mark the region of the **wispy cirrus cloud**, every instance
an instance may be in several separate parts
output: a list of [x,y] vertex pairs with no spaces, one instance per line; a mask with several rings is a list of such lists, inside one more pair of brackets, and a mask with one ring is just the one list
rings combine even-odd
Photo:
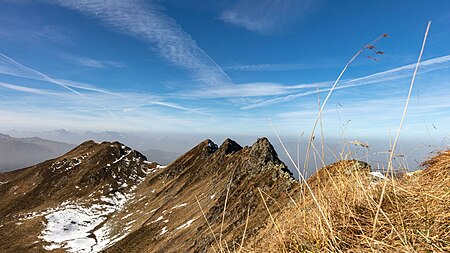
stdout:
[[70,61],[75,64],[86,67],[97,68],[101,69],[110,67],[115,68],[122,68],[126,66],[125,64],[119,62],[107,60],[102,60],[90,58],[89,57],[79,56],[68,54],[63,54],[63,58],[64,58]]
[[217,87],[213,89],[200,89],[189,92],[185,92],[177,95],[181,97],[192,98],[226,98],[249,97],[263,97],[281,95],[292,93],[293,91],[300,90],[325,87],[329,85],[329,82],[313,83],[307,84],[285,85],[279,83],[259,82],[253,83],[237,84],[230,86],[225,86]]
[[[2,39],[13,41],[18,41],[22,42],[25,41],[30,42],[45,41],[49,41],[53,43],[60,44],[72,44],[71,40],[67,30],[62,27],[55,25],[41,24],[40,20],[34,19],[32,18],[24,20],[23,18],[11,15],[12,16],[4,16],[0,17],[0,35]],[[11,1],[11,3],[20,4],[19,1]]]
[[0,87],[7,89],[13,90],[21,92],[29,93],[33,94],[46,95],[56,94],[56,93],[49,91],[46,90],[33,88],[20,85],[7,83],[3,82],[0,82]]
[[[16,77],[34,80],[41,81],[59,86],[70,92],[70,93],[54,90],[50,90],[38,88],[30,87],[23,85],[0,82],[0,88],[17,91],[30,94],[39,95],[45,95],[56,96],[70,108],[79,103],[80,99],[88,108],[91,105],[84,103],[88,101],[113,114],[113,111],[123,111],[131,106],[136,108],[153,105],[195,113],[203,113],[198,109],[194,109],[186,107],[170,102],[164,101],[162,98],[148,94],[128,93],[114,92],[96,87],[96,86],[79,82],[51,77],[48,75],[37,70],[24,65],[5,55],[0,52],[0,74],[4,74]],[[84,90],[90,92],[85,94],[74,89]],[[118,108],[116,104],[128,105]],[[100,104],[95,101],[102,101]]]
[[190,70],[194,75],[195,80],[205,85],[217,85],[230,84],[231,80],[228,76],[214,60],[203,50],[197,45],[196,41],[179,26],[172,18],[168,16],[162,11],[162,7],[155,3],[151,3],[135,0],[129,1],[113,0],[109,1],[97,0],[59,0],[54,2],[60,6],[75,10],[92,17],[100,19],[103,23],[116,29],[123,33],[127,34],[147,42],[159,52],[160,56],[172,64]]
[[44,81],[63,88],[69,91],[78,96],[90,101],[93,104],[97,106],[102,108],[112,114],[112,111],[108,108],[100,104],[74,89],[59,79],[53,78],[35,69],[28,67],[1,53],[0,54],[0,73],[15,76],[37,80]]
[[[396,80],[410,76],[416,64],[410,64],[404,66],[358,78],[342,80],[334,90],[338,90],[361,86],[365,85],[383,83],[389,81]],[[311,90],[303,92],[291,94],[285,96],[268,99],[255,103],[247,105],[241,107],[241,109],[251,109],[276,104],[282,102],[286,102],[297,98],[315,94],[322,92],[326,92],[330,90],[330,87],[326,88],[322,88],[315,90]],[[418,75],[437,70],[446,68],[450,68],[450,55],[434,58],[421,62],[420,71],[419,69]],[[327,82],[329,86],[334,82],[331,81]]]
[[306,18],[316,6],[317,1],[309,0],[262,0],[258,1],[246,0],[240,0],[242,1],[237,1],[222,13],[219,18],[225,22],[242,27],[253,32],[265,35],[268,35],[278,31],[285,25],[300,18]]
[[[55,84],[79,95],[78,92],[72,88],[88,91],[108,94],[110,95],[119,96],[118,94],[96,87],[92,85],[80,82],[63,79],[55,78],[41,72],[37,70],[24,65],[4,54],[0,53],[0,74],[3,74],[17,77],[30,79],[40,81],[44,81]],[[42,91],[46,93],[49,91],[43,91],[41,88],[40,91],[35,93],[38,94]]]
[[[121,112],[140,111],[140,109],[148,107],[163,107],[198,114],[205,114],[202,109],[186,107],[172,102],[167,102],[160,97],[149,94],[136,93],[130,92],[118,92],[114,93],[103,89],[99,89],[92,86],[82,88],[95,92],[87,95],[91,100],[102,101],[103,106],[114,112]],[[34,97],[34,99],[44,101],[55,101],[64,102],[66,109],[77,108],[81,111],[88,111],[89,107],[92,112],[92,107],[84,102],[80,97],[74,94],[60,91],[53,91],[44,89],[34,88],[22,85],[0,82],[0,89],[3,89],[17,91],[26,94],[37,95],[41,95],[41,97]],[[25,105],[37,108],[29,103],[24,103],[17,100],[22,96],[16,96],[16,99],[12,99],[7,96],[3,95],[1,96],[12,101],[21,103]],[[68,82],[76,83],[73,80]]]
[[[280,83],[261,82],[238,84],[230,86],[223,86],[212,89],[199,89],[176,95],[186,98],[206,98],[210,99],[221,98],[234,98],[257,97],[263,98],[266,97],[275,97],[268,99],[261,99],[257,102],[248,104],[241,107],[241,109],[252,109],[289,101],[297,98],[316,94],[322,92],[328,92],[333,82],[333,80],[315,83],[307,83],[292,85],[288,85]],[[411,64],[357,78],[342,80],[336,88],[338,90],[373,84],[378,84],[407,77],[409,77],[415,65]],[[420,68],[419,75],[432,71],[446,68],[450,68],[450,55],[439,57],[423,61]]]
[[298,70],[302,70],[314,68],[307,64],[248,64],[250,65],[234,64],[236,65],[232,65],[225,68],[227,70],[241,71],[258,72],[263,72],[268,71],[266,72],[277,71],[285,71]]
[[135,107],[135,109],[139,108],[143,108],[151,106],[159,106],[182,111],[195,114],[207,115],[208,114],[204,112],[204,110],[197,108],[193,108],[187,107],[171,102],[169,102],[161,100],[144,100],[141,104],[140,106]]

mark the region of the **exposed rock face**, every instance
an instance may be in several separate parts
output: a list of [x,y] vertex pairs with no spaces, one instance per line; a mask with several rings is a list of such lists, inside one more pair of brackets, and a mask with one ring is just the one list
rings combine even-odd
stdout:
[[[106,142],[100,144],[88,141],[61,157],[15,172],[0,174],[0,238],[0,252],[19,252],[28,251],[39,252],[52,249],[73,252],[203,252],[212,252],[225,241],[230,248],[238,247],[243,234],[248,212],[248,224],[245,238],[251,238],[267,223],[269,214],[264,205],[263,197],[272,216],[289,203],[288,194],[298,185],[284,163],[280,161],[273,147],[266,138],[262,138],[250,147],[243,147],[228,138],[219,147],[210,140],[204,141],[166,167],[149,162],[139,153],[117,142],[112,143]],[[225,204],[226,209],[222,226],[222,217]]]

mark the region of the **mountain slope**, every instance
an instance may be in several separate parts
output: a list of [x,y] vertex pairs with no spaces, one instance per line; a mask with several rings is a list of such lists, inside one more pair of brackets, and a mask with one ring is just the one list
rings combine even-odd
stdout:
[[[163,167],[147,161],[143,155],[117,142],[104,142],[100,144],[89,141],[60,157],[22,170],[0,174],[0,195],[5,196],[0,202],[0,252],[22,252],[27,251],[40,252],[55,249],[59,252],[158,252],[213,252],[218,244],[239,247],[248,215],[245,238],[250,238],[266,225],[269,217],[263,198],[273,216],[289,203],[288,193],[294,191],[297,184],[267,139],[262,138],[250,147],[243,147],[228,138],[220,147],[206,139],[167,167]],[[222,211],[226,204],[226,211],[222,223]]]
[[[280,210],[278,206],[284,206],[288,201],[287,192],[292,191],[297,184],[291,177],[286,167],[279,159],[274,149],[267,139],[262,138],[250,147],[243,148],[228,138],[219,148],[209,140],[203,142],[162,170],[158,171],[152,179],[148,181],[148,185],[155,188],[155,195],[150,195],[147,200],[157,209],[148,218],[146,222],[140,224],[140,228],[129,235],[107,250],[107,252],[181,252],[213,252],[213,246],[217,251],[217,244],[221,244],[221,240],[226,241],[229,248],[238,247],[243,234],[248,210],[249,216],[246,234],[246,238],[253,236],[260,229],[265,225],[269,216],[258,189],[264,192],[264,197],[270,210],[274,214]],[[227,201],[225,216],[222,226],[222,212]],[[274,203],[275,198],[278,203]],[[227,197],[228,186],[229,192]]]
[[31,250],[39,252],[52,249],[63,248],[73,252],[81,252],[98,251],[113,243],[116,238],[127,233],[127,230],[111,231],[116,227],[124,224],[115,221],[117,215],[134,196],[132,191],[142,182],[146,175],[156,169],[158,165],[146,162],[145,157],[119,143],[110,143],[106,142],[99,144],[89,140],[61,157],[21,170],[0,174],[0,194],[3,198],[0,202],[0,252],[22,252]]

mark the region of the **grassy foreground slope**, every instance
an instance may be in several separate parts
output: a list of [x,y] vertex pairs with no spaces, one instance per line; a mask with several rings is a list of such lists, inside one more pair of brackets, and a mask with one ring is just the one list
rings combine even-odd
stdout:
[[303,191],[297,196],[293,196],[294,206],[285,208],[275,220],[253,240],[247,244],[243,252],[450,252],[450,149],[440,153],[423,163],[423,170],[386,179],[375,178],[369,174],[369,169],[363,163],[355,161],[341,161],[322,169],[308,180],[311,191],[303,183]]

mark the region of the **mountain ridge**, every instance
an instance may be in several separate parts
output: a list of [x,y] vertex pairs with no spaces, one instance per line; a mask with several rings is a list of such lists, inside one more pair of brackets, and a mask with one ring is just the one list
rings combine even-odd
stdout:
[[[4,239],[0,244],[0,250],[13,251],[32,250],[38,252],[54,249],[70,252],[117,252],[124,249],[128,252],[187,252],[212,251],[216,240],[209,227],[217,234],[222,230],[223,240],[235,246],[239,243],[247,222],[246,238],[255,235],[264,225],[269,217],[262,200],[262,194],[276,198],[282,206],[288,203],[288,193],[293,191],[297,184],[267,138],[260,138],[251,146],[242,147],[228,138],[219,146],[209,140],[204,140],[166,167],[147,161],[146,157],[118,142],[101,142],[87,141],[62,156],[21,170],[0,174],[0,194],[5,197],[0,203],[0,233]],[[271,198],[264,197],[270,210],[275,214],[279,211]],[[225,205],[227,210],[221,219],[222,212]],[[246,223],[247,208],[250,218]],[[20,244],[13,238],[21,238]],[[219,226],[223,218],[224,225]]]

